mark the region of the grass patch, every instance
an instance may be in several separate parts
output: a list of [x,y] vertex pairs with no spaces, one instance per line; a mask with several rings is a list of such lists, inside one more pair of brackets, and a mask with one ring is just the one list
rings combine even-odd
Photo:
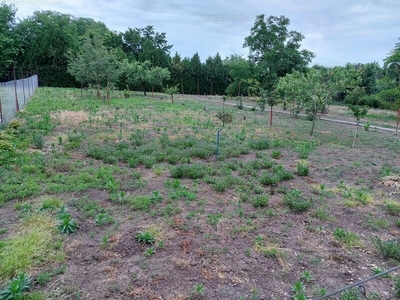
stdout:
[[44,213],[36,213],[28,216],[24,219],[22,223],[17,229],[14,235],[5,241],[4,245],[1,249],[0,264],[0,280],[3,281],[11,278],[20,273],[28,271],[31,267],[56,259],[55,253],[56,251],[53,246],[54,240],[56,235],[54,229],[57,224],[54,218]]

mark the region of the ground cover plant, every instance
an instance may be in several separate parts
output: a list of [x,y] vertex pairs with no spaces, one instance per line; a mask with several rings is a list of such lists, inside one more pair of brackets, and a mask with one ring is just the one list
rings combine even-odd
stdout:
[[[368,277],[377,270],[385,270],[399,263],[400,167],[398,162],[400,143],[398,135],[376,130],[358,130],[357,148],[352,148],[353,132],[343,124],[317,122],[313,138],[309,136],[309,120],[276,113],[271,127],[266,112],[245,109],[258,105],[244,97],[244,108],[239,110],[218,98],[175,95],[173,103],[169,98],[135,96],[128,98],[116,91],[108,105],[92,97],[80,98],[80,90],[39,88],[33,99],[11,124],[0,131],[0,295],[22,295],[28,299],[100,299],[104,298],[135,299],[286,299],[293,298],[310,299]],[[383,295],[394,294],[396,273],[367,286],[367,293]],[[218,116],[223,107],[232,117],[232,122],[222,122]],[[350,118],[347,111],[338,108],[335,117]],[[220,130],[219,155],[216,159],[216,134]]]

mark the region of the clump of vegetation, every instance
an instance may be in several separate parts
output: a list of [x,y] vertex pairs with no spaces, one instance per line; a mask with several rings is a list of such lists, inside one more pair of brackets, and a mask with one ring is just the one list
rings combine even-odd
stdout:
[[22,273],[8,282],[4,289],[0,290],[0,299],[5,300],[14,300],[23,299],[24,293],[30,289],[31,283],[31,278],[27,275],[23,273]]
[[221,111],[217,113],[217,118],[221,120],[223,124],[223,126],[226,124],[231,123],[233,120],[232,114],[229,113],[224,111]]
[[396,240],[389,240],[385,241],[380,239],[380,238],[376,236],[372,238],[372,241],[376,249],[384,258],[389,259],[394,259],[398,261],[400,261],[400,242]]
[[170,171],[173,178],[188,178],[192,179],[203,178],[207,173],[207,169],[205,165],[200,163],[195,163],[193,164],[182,164],[175,167],[172,167]]
[[313,205],[313,201],[311,198],[307,200],[301,195],[301,191],[300,191],[296,189],[292,189],[283,196],[283,201],[292,211],[297,212],[302,212],[306,211],[312,207]]
[[340,242],[344,244],[346,246],[350,248],[351,247],[360,246],[360,240],[357,234],[353,232],[348,231],[342,228],[336,228],[333,233],[334,237]]

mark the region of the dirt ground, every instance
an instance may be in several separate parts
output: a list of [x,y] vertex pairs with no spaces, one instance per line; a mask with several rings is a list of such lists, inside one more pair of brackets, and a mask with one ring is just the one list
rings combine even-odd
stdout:
[[[399,153],[399,138],[388,132],[363,132],[362,138],[372,141],[354,149],[323,141],[309,156],[310,172],[308,176],[296,176],[274,188],[262,185],[263,193],[270,195],[268,208],[255,209],[250,202],[240,202],[239,193],[233,187],[218,193],[208,184],[201,180],[181,179],[181,185],[196,192],[197,201],[178,200],[176,211],[167,213],[170,189],[164,182],[172,177],[167,166],[160,176],[142,165],[135,168],[149,184],[137,192],[144,195],[157,190],[164,196],[163,205],[159,210],[147,212],[132,210],[127,205],[114,203],[109,200],[110,194],[106,189],[95,189],[59,195],[80,226],[77,232],[65,238],[66,272],[56,276],[44,286],[35,285],[35,289],[45,292],[48,299],[291,299],[293,283],[303,281],[308,298],[316,298],[324,287],[329,292],[371,276],[375,265],[385,270],[399,263],[382,258],[372,244],[371,237],[378,236],[382,239],[396,239],[400,236],[399,217],[385,210],[385,200],[400,201],[400,189],[396,182],[384,179],[383,169],[400,170]],[[74,206],[74,201],[83,197],[94,200],[112,214],[116,221],[113,225],[99,226]],[[282,203],[283,189],[300,189],[306,198],[313,198],[316,204],[313,209],[303,213],[293,213]],[[147,228],[156,228],[161,233],[164,246],[148,257],[144,254],[151,245],[136,242],[136,234]],[[367,292],[377,292],[383,300],[393,294],[393,281],[390,277],[370,281],[365,285]],[[1,228],[11,229],[20,217],[14,207],[17,201],[9,201],[0,210]],[[282,147],[280,159],[273,160],[295,173],[299,155],[290,147]],[[348,202],[343,195],[346,188],[365,189],[371,196],[371,200],[365,205]],[[361,241],[357,246],[347,247],[338,241],[333,234],[336,228],[343,228],[358,235]],[[317,127],[322,138],[324,131],[340,133],[348,129],[344,124],[330,124]],[[329,118],[353,119],[339,109],[329,114]],[[243,162],[256,159],[255,151],[236,157]],[[390,140],[397,141],[397,147],[388,148],[384,142],[378,145],[373,143],[374,138],[379,141]],[[208,215],[222,214],[217,224],[209,224]],[[275,114],[277,124],[287,122],[289,116]],[[49,265],[31,270],[32,275],[38,274]],[[77,157],[87,164],[89,158],[81,153]],[[129,169],[125,163],[118,163],[120,169]],[[265,249],[276,250],[270,252],[260,251],[261,244]],[[270,157],[273,149],[263,150]],[[312,274],[311,278],[305,278],[304,272]],[[205,163],[212,163],[214,159],[207,159]],[[122,173],[120,180],[127,180]],[[0,238],[7,238],[10,232]],[[82,119],[72,119],[78,123]]]

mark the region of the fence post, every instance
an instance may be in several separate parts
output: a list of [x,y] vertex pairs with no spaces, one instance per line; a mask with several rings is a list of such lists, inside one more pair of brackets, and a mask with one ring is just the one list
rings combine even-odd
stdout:
[[16,112],[19,112],[19,105],[18,100],[17,87],[16,78],[15,69],[15,65],[13,68],[14,84],[15,94],[16,108]]
[[24,106],[26,103],[25,91],[24,84],[23,72],[21,68],[21,78],[23,91],[24,101]]
[[30,86],[29,81],[30,83],[29,72],[27,72],[27,76],[28,90],[29,97],[27,98],[30,98],[31,94]]

